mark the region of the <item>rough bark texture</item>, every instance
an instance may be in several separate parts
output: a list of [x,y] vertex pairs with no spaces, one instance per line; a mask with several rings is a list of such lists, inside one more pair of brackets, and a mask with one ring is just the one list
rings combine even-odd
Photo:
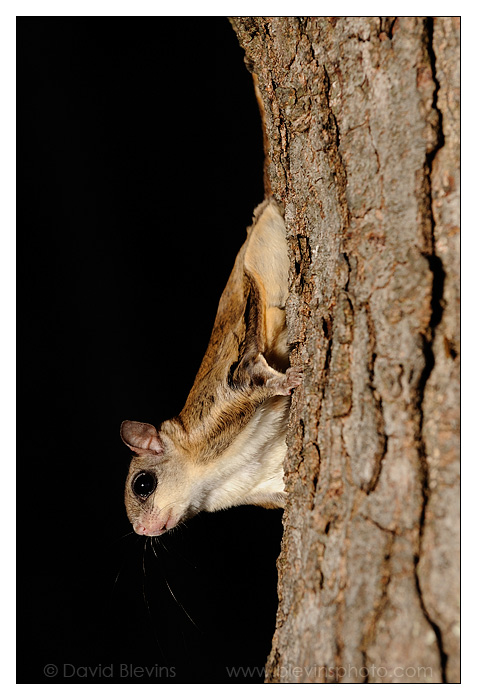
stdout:
[[459,678],[459,175],[459,27],[458,18],[245,18],[231,19],[261,99],[268,156],[267,186],[284,205],[292,260],[288,312],[293,363],[305,367],[305,381],[294,397],[285,472],[289,496],[279,568],[279,610],[267,672],[268,682],[458,682]]

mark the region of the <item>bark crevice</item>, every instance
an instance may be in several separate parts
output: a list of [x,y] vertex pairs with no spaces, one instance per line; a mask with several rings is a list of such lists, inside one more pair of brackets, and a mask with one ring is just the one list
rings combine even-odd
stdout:
[[382,469],[383,463],[387,453],[388,438],[386,434],[382,398],[375,383],[375,364],[377,356],[376,345],[376,333],[369,305],[365,302],[364,307],[368,329],[369,345],[369,359],[368,364],[369,384],[374,402],[375,412],[375,422],[377,437],[377,444],[375,454],[375,463],[373,473],[366,486],[365,491],[368,495],[376,488]]
[[431,618],[426,606],[419,576],[419,566],[426,519],[426,514],[429,498],[429,467],[425,440],[423,435],[424,413],[423,409],[426,387],[435,364],[434,344],[436,335],[436,330],[443,317],[445,272],[442,260],[436,253],[435,230],[436,222],[433,214],[432,185],[431,179],[435,160],[439,151],[444,147],[443,117],[438,105],[439,82],[437,77],[436,60],[433,44],[434,21],[430,16],[425,22],[427,37],[427,50],[435,88],[433,95],[432,108],[437,116],[437,122],[435,126],[435,145],[427,151],[425,172],[426,180],[426,189],[428,200],[426,208],[429,218],[428,252],[424,253],[432,276],[431,305],[431,313],[428,331],[422,338],[422,346],[425,364],[421,374],[416,395],[416,410],[419,416],[417,441],[421,467],[422,506],[419,524],[419,536],[418,549],[414,567],[416,587],[423,614],[434,632],[441,662],[442,681],[447,683],[446,670],[448,657],[444,649],[442,632],[437,622]]

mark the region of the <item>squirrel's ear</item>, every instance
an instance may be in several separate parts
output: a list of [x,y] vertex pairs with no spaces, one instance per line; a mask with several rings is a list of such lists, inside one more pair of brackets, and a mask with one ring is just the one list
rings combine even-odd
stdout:
[[146,454],[159,455],[164,451],[164,446],[155,427],[150,424],[126,420],[121,425],[120,433],[123,441],[132,451],[140,455]]

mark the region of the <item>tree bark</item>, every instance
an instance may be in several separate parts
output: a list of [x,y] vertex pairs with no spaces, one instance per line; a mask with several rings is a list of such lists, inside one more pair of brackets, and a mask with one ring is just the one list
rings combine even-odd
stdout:
[[352,18],[238,17],[231,20],[254,78],[262,112],[266,149],[266,187],[284,205],[291,259],[290,294],[287,310],[293,364],[304,366],[305,380],[293,399],[285,473],[289,502],[284,514],[284,534],[279,561],[279,604],[276,629],[266,671],[267,682],[459,682],[459,18]]

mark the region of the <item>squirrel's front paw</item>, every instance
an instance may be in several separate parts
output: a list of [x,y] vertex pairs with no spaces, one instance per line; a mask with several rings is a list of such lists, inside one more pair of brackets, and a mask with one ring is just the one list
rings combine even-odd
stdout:
[[303,369],[299,367],[289,367],[286,372],[286,384],[288,391],[287,393],[290,394],[292,389],[296,388],[302,384],[303,378]]
[[303,372],[302,368],[296,367],[289,367],[286,372],[286,379],[287,395],[291,394],[291,390],[298,387],[302,383],[303,377]]
[[296,367],[287,368],[286,374],[277,373],[267,381],[266,386],[273,391],[275,395],[282,395],[286,396],[291,394],[292,389],[297,387],[301,384],[303,377],[303,373],[301,369]]

